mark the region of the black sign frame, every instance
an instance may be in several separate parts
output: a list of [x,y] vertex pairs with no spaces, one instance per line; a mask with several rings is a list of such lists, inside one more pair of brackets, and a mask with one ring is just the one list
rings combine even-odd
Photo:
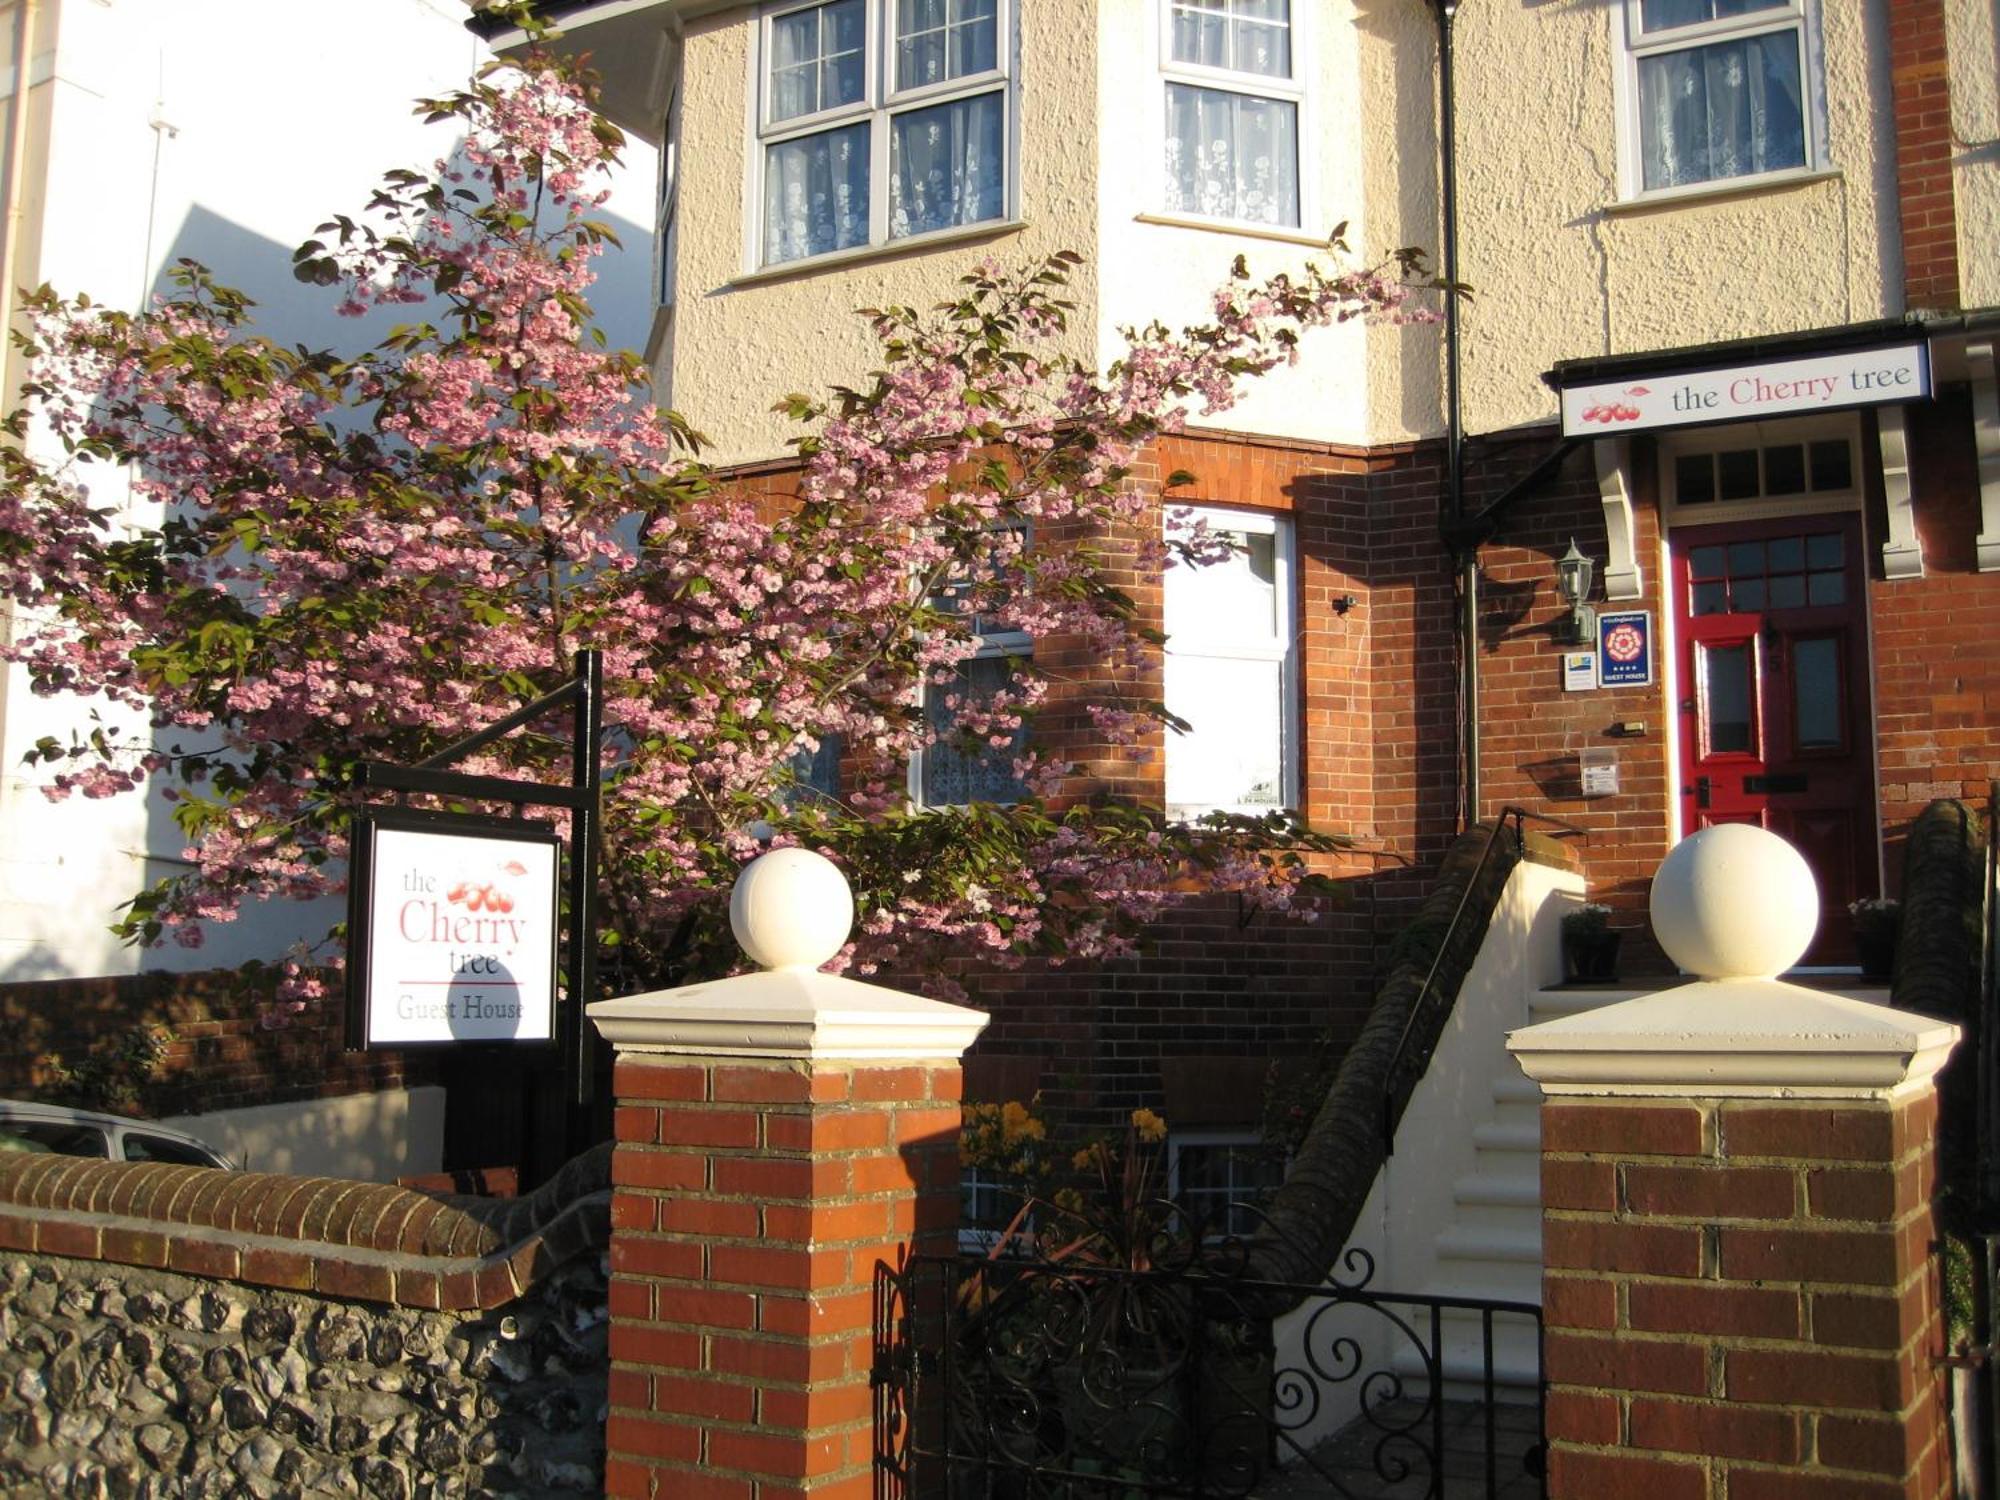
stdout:
[[560,834],[546,821],[387,806],[360,809],[351,818],[348,905],[346,1044],[348,1051],[404,1050],[428,1052],[451,1049],[485,1052],[549,1053],[563,1045],[562,1019],[559,1007],[560,941],[550,943],[548,983],[548,1035],[530,1038],[446,1038],[430,1041],[374,1041],[372,985],[373,933],[372,913],[375,877],[375,833],[380,830],[435,833],[551,846],[554,852],[549,903],[552,933],[560,935],[562,889],[566,854]]

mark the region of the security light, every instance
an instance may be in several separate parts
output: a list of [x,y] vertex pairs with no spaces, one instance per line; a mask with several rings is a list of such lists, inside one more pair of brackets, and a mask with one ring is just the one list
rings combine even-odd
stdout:
[[1596,613],[1584,601],[1588,598],[1593,581],[1594,565],[1591,559],[1582,553],[1573,537],[1567,552],[1557,563],[1557,588],[1559,596],[1570,611],[1567,626],[1568,640],[1576,645],[1592,641],[1596,628]]

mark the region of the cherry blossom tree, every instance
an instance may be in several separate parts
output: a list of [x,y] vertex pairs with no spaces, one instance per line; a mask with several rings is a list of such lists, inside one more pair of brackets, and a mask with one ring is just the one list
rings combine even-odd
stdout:
[[[21,616],[10,652],[41,692],[122,706],[152,726],[136,745],[107,726],[37,746],[52,797],[127,795],[148,781],[168,787],[191,868],[136,896],[118,925],[133,942],[189,944],[251,903],[338,892],[359,761],[423,759],[562,681],[576,648],[601,650],[607,689],[602,957],[616,984],[672,983],[732,962],[720,915],[737,868],[769,841],[822,847],[850,872],[860,909],[850,966],[913,969],[946,957],[1082,957],[1121,953],[1176,891],[1231,888],[1280,910],[1295,904],[1315,837],[1279,818],[1171,824],[1158,810],[1087,793],[1074,767],[1021,733],[1051,696],[1076,693],[1029,657],[992,691],[965,689],[976,630],[1008,629],[1081,648],[1104,666],[1086,713],[1103,743],[1141,747],[1169,716],[1139,690],[1158,639],[1112,581],[1113,564],[1200,566],[1227,549],[1198,530],[1160,536],[1157,500],[1131,478],[1141,450],[1191,412],[1227,409],[1237,382],[1295,357],[1302,329],[1359,317],[1405,317],[1422,268],[1408,252],[1372,269],[1306,269],[1253,286],[1239,267],[1203,327],[1132,330],[1129,351],[1100,375],[1061,351],[1069,254],[1013,274],[979,266],[947,306],[868,310],[882,363],[858,388],[781,403],[799,428],[797,496],[780,503],[741,494],[700,460],[694,430],[649,403],[643,367],[592,332],[586,293],[611,232],[592,218],[621,140],[563,64],[543,58],[421,107],[464,139],[432,172],[392,172],[359,218],[336,217],[294,256],[297,275],[353,313],[408,303],[421,317],[353,356],[279,346],[256,333],[249,301],[183,262],[172,294],[133,316],[43,289],[32,298],[32,374],[0,450],[0,585]],[[953,753],[1001,758],[1021,792],[1013,803],[913,809],[906,794],[909,757],[941,742]],[[338,928],[293,949],[278,1015],[313,1001],[339,951]],[[466,770],[545,776],[553,743],[531,730],[488,747]],[[160,520],[134,530],[92,500],[98,475],[124,464]],[[814,755],[841,762],[839,787],[808,785]]]

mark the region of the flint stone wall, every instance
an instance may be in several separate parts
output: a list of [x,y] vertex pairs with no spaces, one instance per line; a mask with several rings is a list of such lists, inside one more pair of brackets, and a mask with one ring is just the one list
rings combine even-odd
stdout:
[[[345,1496],[406,1500],[456,1496],[598,1494],[602,1489],[607,1350],[608,1149],[580,1159],[533,1197],[505,1204],[360,1184],[43,1157],[0,1160],[0,1494],[149,1499]],[[268,1232],[312,1220],[317,1240]],[[204,1257],[212,1275],[188,1267]]]

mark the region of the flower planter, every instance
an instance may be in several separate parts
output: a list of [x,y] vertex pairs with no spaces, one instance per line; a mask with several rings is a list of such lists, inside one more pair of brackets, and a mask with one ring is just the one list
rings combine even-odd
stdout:
[[1623,933],[1611,929],[1588,939],[1565,937],[1563,945],[1566,978],[1571,982],[1603,982],[1617,979],[1619,949]]

